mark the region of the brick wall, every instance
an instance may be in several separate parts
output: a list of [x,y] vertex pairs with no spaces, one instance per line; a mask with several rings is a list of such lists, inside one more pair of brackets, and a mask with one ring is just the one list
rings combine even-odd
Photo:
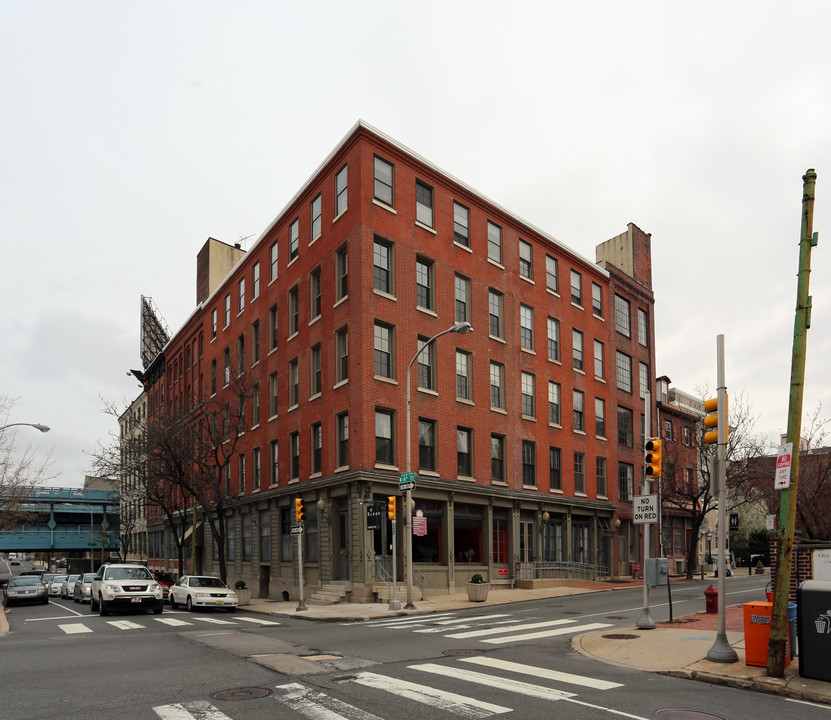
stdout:
[[[812,554],[814,550],[831,549],[831,541],[805,541],[797,535],[794,539],[794,553],[789,594],[789,598],[792,602],[796,602],[796,591],[799,584],[804,581],[812,579]],[[771,570],[771,587],[775,586],[778,563],[781,545],[781,541],[775,534],[771,533],[769,538],[770,546]]]

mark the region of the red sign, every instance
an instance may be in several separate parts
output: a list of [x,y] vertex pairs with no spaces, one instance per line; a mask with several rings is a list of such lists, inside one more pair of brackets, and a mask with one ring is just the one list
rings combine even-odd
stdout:
[[508,569],[506,568],[499,568],[498,570],[498,574],[501,576],[503,576],[508,575]]
[[418,536],[427,536],[427,517],[421,517],[417,516],[412,518],[413,524],[413,535]]

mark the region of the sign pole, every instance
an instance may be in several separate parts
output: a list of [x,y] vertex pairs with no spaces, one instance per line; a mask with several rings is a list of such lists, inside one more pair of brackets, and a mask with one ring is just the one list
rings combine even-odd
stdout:
[[[643,572],[643,605],[642,614],[637,623],[637,627],[641,629],[654,629],[656,625],[650,614],[649,601],[649,594],[647,580],[647,567],[649,556],[649,547],[651,539],[651,523],[645,523],[644,529]],[[646,390],[644,399],[645,411],[645,432],[647,436],[651,436],[651,418],[650,414],[651,398],[651,393]],[[645,465],[643,471],[642,492],[645,496],[650,494],[650,486]]]
[[393,611],[402,609],[397,596],[397,519],[391,520],[392,536],[392,592],[389,603],[388,609]]
[[299,565],[299,603],[296,609],[297,612],[302,611],[306,611],[307,609],[304,599],[303,570],[303,563],[302,542],[303,538],[302,529],[302,523],[300,526],[301,532],[297,534],[298,561]]

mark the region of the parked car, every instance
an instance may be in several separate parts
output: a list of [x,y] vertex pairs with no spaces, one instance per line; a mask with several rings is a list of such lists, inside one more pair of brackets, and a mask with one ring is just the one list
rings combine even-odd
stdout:
[[238,597],[236,592],[230,589],[219,577],[209,576],[182,576],[170,589],[169,597],[171,608],[176,608],[181,603],[190,611],[197,607],[215,607],[224,608],[233,613],[238,605]]
[[18,576],[10,580],[6,586],[2,588],[3,603],[5,607],[24,602],[39,602],[44,604],[48,603],[47,589],[39,577],[29,576]]
[[104,564],[99,570],[92,582],[90,607],[93,612],[97,611],[103,616],[108,615],[111,610],[152,609],[155,614],[162,613],[164,604],[162,587],[153,578],[152,574],[145,566],[136,564]]
[[67,579],[67,575],[56,575],[47,583],[48,593],[50,597],[57,596],[61,596],[61,590],[63,582]]
[[162,587],[164,600],[168,602],[169,596],[169,588],[175,584],[176,580],[171,573],[162,571],[154,571],[152,573],[153,577],[159,584]]
[[66,577],[61,586],[61,592],[60,594],[61,598],[68,599],[72,597],[74,592],[74,584],[80,576],[79,574],[74,574]]
[[92,582],[96,575],[95,573],[85,573],[74,583],[73,598],[74,602],[78,603],[91,602],[91,588]]

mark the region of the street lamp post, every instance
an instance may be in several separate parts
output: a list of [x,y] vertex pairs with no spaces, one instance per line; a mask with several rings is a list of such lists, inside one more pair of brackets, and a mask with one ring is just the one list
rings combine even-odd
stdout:
[[4,430],[10,427],[19,426],[28,426],[33,427],[40,431],[44,433],[50,431],[50,427],[42,424],[36,423],[13,423],[0,427],[0,431]]
[[[406,393],[406,472],[411,473],[411,370],[419,355],[423,352],[435,341],[440,337],[449,333],[465,334],[473,329],[471,324],[465,321],[456,323],[452,326],[428,339],[414,355],[408,365],[406,377],[407,388]],[[405,497],[404,517],[406,524],[406,562],[407,588],[407,601],[404,609],[414,609],[413,598],[412,520],[411,512],[412,498],[412,489],[407,489]]]

